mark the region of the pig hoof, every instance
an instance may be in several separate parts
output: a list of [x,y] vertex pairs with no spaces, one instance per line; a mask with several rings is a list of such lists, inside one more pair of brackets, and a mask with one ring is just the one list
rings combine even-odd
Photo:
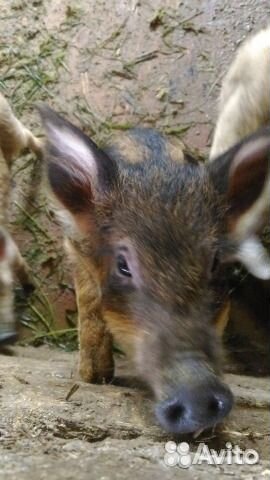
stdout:
[[114,366],[113,361],[111,364],[103,366],[102,368],[94,369],[88,362],[88,365],[81,365],[79,369],[79,373],[81,378],[84,382],[89,383],[100,384],[109,383],[112,381],[114,374]]
[[14,344],[18,338],[18,336],[16,332],[14,331],[8,331],[10,332],[6,332],[0,333],[0,346],[9,345]]

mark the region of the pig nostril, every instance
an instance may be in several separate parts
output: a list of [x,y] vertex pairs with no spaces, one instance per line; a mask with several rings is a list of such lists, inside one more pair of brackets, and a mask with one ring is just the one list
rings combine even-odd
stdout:
[[189,433],[212,427],[218,423],[228,414],[232,407],[233,403],[233,397],[231,392],[226,385],[224,385],[216,380],[216,383],[212,382],[191,388],[184,386],[174,392],[174,396],[169,398],[156,406],[156,416],[161,426],[171,433]]
[[232,406],[233,397],[230,391],[223,391],[225,392],[221,392],[215,393],[208,403],[208,407],[207,405],[209,415],[216,418],[225,416],[230,410]]
[[222,408],[222,401],[219,400],[214,397],[214,398],[211,399],[208,405],[209,414],[213,416],[217,415]]
[[167,408],[166,415],[167,419],[171,424],[176,423],[180,420],[184,413],[184,407],[181,405],[171,405]]

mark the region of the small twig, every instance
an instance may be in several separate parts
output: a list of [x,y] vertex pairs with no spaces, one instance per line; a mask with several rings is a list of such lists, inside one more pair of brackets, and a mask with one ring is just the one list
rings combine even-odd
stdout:
[[29,385],[29,382],[23,378],[20,377],[16,375],[13,375],[14,378],[20,383],[25,385]]
[[197,12],[186,18],[179,22],[179,26],[180,25],[184,24],[192,20],[203,13],[204,12],[201,11]]
[[123,64],[123,68],[125,69],[129,69],[138,64],[144,62],[151,60],[157,57],[159,51],[155,50],[144,54],[143,54],[132,61],[126,62]]
[[104,40],[99,44],[92,48],[88,48],[87,50],[91,55],[95,55],[96,51],[100,49],[104,49],[105,48],[107,44],[111,44],[121,33],[122,28],[123,29],[127,22],[129,17],[126,17],[124,20],[117,29]]
[[79,388],[80,386],[80,385],[76,383],[72,385],[65,398],[66,401],[69,401],[70,399]]

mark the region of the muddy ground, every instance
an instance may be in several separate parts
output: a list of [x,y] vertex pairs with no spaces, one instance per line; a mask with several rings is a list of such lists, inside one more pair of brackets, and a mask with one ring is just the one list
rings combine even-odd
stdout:
[[[216,102],[223,74],[237,47],[247,35],[269,23],[270,13],[269,0],[226,1],[222,0],[140,0],[1,0],[0,21],[0,89],[12,102],[17,114],[40,135],[39,121],[32,105],[39,100],[45,101],[77,123],[99,143],[116,131],[140,124],[157,127],[168,134],[180,137],[191,148],[198,148],[204,155],[208,151],[216,115]],[[212,479],[218,475],[222,478],[270,478],[269,451],[269,406],[266,392],[270,390],[268,380],[228,376],[238,399],[233,413],[221,430],[192,442],[192,452],[201,440],[218,450],[228,441],[243,448],[256,448],[260,456],[258,465],[210,467],[205,464],[187,469],[164,467],[164,443],[169,439],[155,425],[151,412],[151,403],[139,389],[114,386],[90,386],[80,383],[77,391],[66,401],[67,395],[76,379],[76,354],[44,348],[16,347],[14,356],[6,355],[0,357],[0,391],[1,409],[0,432],[0,479],[58,479],[89,478],[93,479],[176,478]],[[76,312],[73,289],[68,267],[62,254],[61,235],[45,192],[38,189],[40,169],[31,155],[20,158],[13,168],[14,200],[12,206],[11,228],[34,272],[37,289],[26,309],[18,309],[19,322],[27,328],[22,333],[35,345],[44,341],[68,349],[76,348]],[[128,371],[122,364],[120,371]]]
[[[236,405],[230,417],[218,431],[204,434],[196,440],[187,437],[179,439],[166,435],[156,426],[152,415],[151,402],[142,389],[112,385],[97,386],[80,383],[76,377],[76,355],[42,347],[38,349],[31,347],[15,348],[14,356],[2,356],[0,360],[1,411],[0,432],[0,480],[73,479],[132,479],[143,478],[147,480],[160,478],[171,479],[175,478],[209,480],[217,478],[252,479],[268,480],[270,474],[269,453],[269,396],[264,379],[253,379],[228,375],[227,380],[232,387],[236,400]],[[165,444],[168,440],[178,442],[185,440],[190,444],[190,451],[195,452],[201,441],[218,452],[225,447],[227,442],[244,450],[255,449],[260,456],[256,465],[227,465],[215,466],[204,463],[185,469],[178,466],[166,467],[164,462]],[[126,364],[122,359],[118,359],[118,384],[126,384],[128,380]]]

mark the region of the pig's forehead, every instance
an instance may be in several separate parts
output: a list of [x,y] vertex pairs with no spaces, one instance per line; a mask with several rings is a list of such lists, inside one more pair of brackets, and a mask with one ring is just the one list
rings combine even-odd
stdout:
[[192,255],[204,253],[214,245],[219,240],[220,224],[211,216],[207,210],[204,213],[201,209],[198,214],[186,211],[185,214],[176,212],[174,213],[168,211],[167,209],[156,211],[156,215],[149,215],[144,211],[138,212],[139,208],[133,217],[127,223],[123,225],[126,237],[131,239],[139,254],[146,250],[159,260],[161,254],[163,258],[173,258],[178,257],[183,258],[190,254]]
[[189,185],[181,186],[177,190],[177,179],[172,179],[173,185],[171,191],[169,182],[153,186],[153,192],[147,187],[145,191],[141,185],[137,191],[122,190],[119,202],[115,209],[113,216],[113,228],[118,238],[129,238],[140,256],[147,254],[156,262],[161,262],[160,258],[165,259],[179,257],[179,260],[186,257],[192,251],[195,256],[203,254],[217,241],[222,222],[219,206],[217,205],[214,193],[206,183],[192,181]]
[[166,167],[157,169],[151,165],[145,166],[141,169],[136,168],[123,174],[118,185],[118,193],[115,205],[115,217],[127,227],[140,231],[144,234],[158,234],[162,231],[177,237],[182,237],[182,231],[188,230],[200,232],[207,230],[220,214],[219,204],[220,200],[217,196],[209,177],[206,168],[192,165]]
[[173,205],[177,201],[185,198],[190,200],[190,205],[212,196],[213,191],[207,167],[204,164],[196,165],[189,163],[180,164],[170,161],[159,163],[152,161],[139,164],[126,166],[119,170],[118,189],[121,194],[130,205],[136,200],[141,203],[154,200],[158,203]]

